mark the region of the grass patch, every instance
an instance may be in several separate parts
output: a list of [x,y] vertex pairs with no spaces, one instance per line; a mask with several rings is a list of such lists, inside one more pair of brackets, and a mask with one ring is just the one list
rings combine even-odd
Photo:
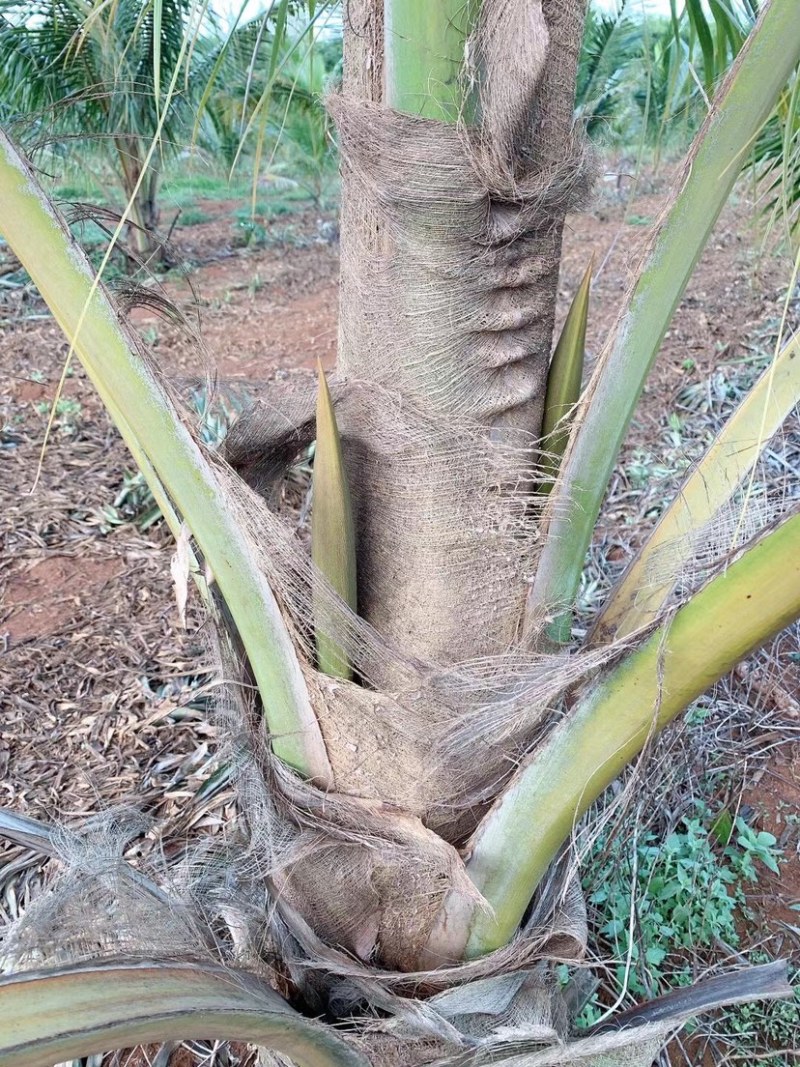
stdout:
[[184,177],[178,177],[165,179],[160,190],[160,197],[163,204],[173,207],[188,207],[193,205],[199,200],[208,200],[217,201],[246,196],[245,187],[238,188],[228,183],[227,179],[210,177],[205,175],[189,175]]
[[247,205],[236,210],[233,214],[238,222],[249,222],[260,219],[269,219],[284,216],[292,213],[296,208],[296,204],[291,204],[285,196],[272,202],[262,201],[257,201],[254,207]]
[[189,206],[182,209],[178,221],[178,225],[188,227],[212,221],[213,216],[198,207]]
[[94,203],[99,204],[104,202],[104,197],[97,184],[91,181],[81,183],[68,183],[56,187],[53,194],[56,200],[61,200],[71,202]]

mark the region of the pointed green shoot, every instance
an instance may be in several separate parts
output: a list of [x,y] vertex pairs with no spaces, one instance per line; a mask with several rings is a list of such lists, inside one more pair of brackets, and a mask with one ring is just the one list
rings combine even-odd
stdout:
[[745,656],[800,616],[800,515],[794,516],[756,543],[595,685],[532,754],[479,826],[467,850],[469,875],[492,909],[475,909],[465,955],[476,958],[506,944],[516,931],[537,885],[572,833],[578,819],[630,761],[640,753],[648,740]]
[[224,484],[215,466],[182,422],[165,389],[139,351],[136,339],[119,315],[86,258],[9,140],[0,132],[0,231],[35,283],[137,459],[145,458],[144,476],[155,474],[151,487],[162,502],[171,501],[165,512],[172,527],[180,519],[189,527],[236,624],[258,684],[276,754],[301,773],[324,784],[331,782],[331,772],[322,738],[293,646],[276,601],[226,498]]
[[566,447],[574,415],[574,410],[580,396],[585,354],[585,344],[593,266],[593,259],[585,273],[569,309],[551,361],[547,380],[542,435],[542,455],[540,463],[543,474],[540,492],[549,493]]
[[43,1067],[117,1049],[178,1040],[234,1039],[278,1051],[300,1067],[368,1067],[364,1059],[327,1028],[296,1013],[265,983],[249,975],[209,965],[144,961],[65,966],[56,970],[25,973],[0,979],[0,1061],[4,1067]]
[[800,400],[800,335],[795,335],[765,372],[723,428],[670,505],[618,585],[613,589],[596,622],[592,637],[593,643],[601,643],[625,636],[653,622],[664,606],[684,565],[690,559],[698,538],[714,517],[728,502],[753,469],[764,448]]
[[534,633],[538,619],[555,611],[570,611],[578,588],[586,554],[616,458],[640,394],[663,337],[705,243],[755,139],[800,56],[796,0],[770,0],[728,75],[689,155],[673,201],[656,228],[639,273],[590,382],[585,390],[557,481],[551,493],[552,504],[546,539],[528,600],[526,628]]
[[[322,365],[318,362],[319,382],[316,415],[316,440],[313,475],[313,500],[311,541],[313,562],[330,587],[354,613],[357,609],[356,554],[352,510],[340,436],[332,400]],[[346,655],[333,636],[335,626],[324,604],[324,597],[314,594],[314,608],[318,669],[329,676],[351,679],[351,670]]]

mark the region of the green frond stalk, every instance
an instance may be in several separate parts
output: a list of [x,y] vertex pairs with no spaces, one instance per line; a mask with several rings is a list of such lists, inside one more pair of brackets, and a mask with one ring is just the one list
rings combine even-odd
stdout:
[[[356,559],[354,528],[349,490],[340,437],[333,404],[322,365],[318,363],[319,382],[316,415],[316,441],[314,457],[312,526],[311,537],[313,563],[332,589],[354,613],[357,609]],[[314,607],[318,669],[329,676],[350,679],[351,671],[346,654],[333,636],[336,628],[328,617],[324,598],[315,592]]]
[[[685,563],[691,556],[698,537],[730,499],[752,470],[767,444],[800,400],[800,336],[795,336],[766,370],[721,431],[683,485],[622,579],[611,592],[595,624],[592,637],[595,644],[623,637],[652,623],[661,612]],[[668,558],[670,575],[662,580],[653,576],[665,571],[663,561]]]
[[479,0],[394,0],[386,0],[384,7],[385,17],[385,78],[387,103],[395,109],[416,115],[453,123],[464,113],[465,102],[461,75],[465,57],[465,44],[474,27],[480,8]]
[[585,344],[593,266],[593,261],[587,269],[570,306],[550,364],[547,381],[542,433],[542,455],[540,463],[543,476],[541,492],[549,492],[566,448],[575,408],[580,396],[585,355]]
[[0,979],[0,1061],[4,1067],[44,1067],[118,1049],[179,1040],[234,1039],[278,1051],[300,1067],[369,1067],[363,1058],[329,1030],[295,1012],[269,986],[250,975],[211,965],[142,961],[70,966],[51,971],[33,972]]
[[602,678],[539,746],[480,825],[469,846],[468,873],[493,910],[476,910],[466,951],[468,957],[480,956],[506,944],[514,934],[539,882],[568,839],[581,816],[653,736],[741,659],[800,616],[800,515],[795,515],[754,545],[665,622],[642,645]]
[[33,280],[79,358],[135,456],[144,453],[157,476],[153,491],[172,500],[174,510],[193,534],[235,622],[259,686],[274,750],[286,763],[308,777],[329,785],[331,774],[324,745],[292,644],[273,594],[258,567],[246,537],[233,518],[214,468],[182,422],[153,372],[137,351],[136,343],[93,274],[91,266],[8,139],[0,133],[0,231]]
[[670,321],[715,222],[731,190],[753,142],[800,57],[796,0],[771,0],[729,73],[686,161],[677,194],[655,231],[641,269],[582,401],[558,480],[551,493],[552,509],[546,539],[527,606],[528,625],[545,613],[569,611],[574,601],[591,536],[619,450],[643,386]]

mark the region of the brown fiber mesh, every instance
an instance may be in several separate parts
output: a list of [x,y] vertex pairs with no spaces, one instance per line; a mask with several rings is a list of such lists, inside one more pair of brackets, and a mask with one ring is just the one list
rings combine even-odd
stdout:
[[[561,710],[563,694],[621,653],[620,646],[575,654],[535,654],[520,640],[520,617],[537,555],[536,449],[550,348],[563,218],[586,195],[593,167],[570,123],[582,4],[573,0],[483,0],[480,29],[468,50],[480,101],[476,123],[451,125],[396,113],[380,102],[379,62],[369,49],[381,38],[375,3],[352,3],[348,14],[364,32],[356,51],[365,65],[329,103],[339,131],[344,179],[340,364],[333,390],[355,511],[359,586],[357,616],[338,600],[312,566],[308,549],[276,505],[280,482],[293,460],[315,438],[313,388],[274,393],[249,407],[227,438],[224,457],[212,457],[220,487],[283,611],[332,763],[334,783],[328,793],[300,780],[274,759],[234,652],[223,643],[224,690],[219,702],[237,772],[242,820],[224,851],[188,857],[180,871],[153,872],[162,896],[130,880],[116,849],[86,878],[72,862],[61,890],[34,906],[6,938],[7,965],[29,967],[52,955],[82,959],[105,953],[193,955],[263,970],[281,990],[291,983],[312,1011],[357,1017],[353,1037],[376,1064],[479,1063],[647,1066],[680,1015],[650,1027],[569,1042],[569,1015],[544,960],[581,958],[587,930],[580,889],[568,870],[557,864],[514,942],[486,958],[443,969],[423,964],[429,935],[448,893],[484,907],[467,876],[462,851],[483,811]],[[354,668],[354,682],[324,678],[314,668],[315,608]]]

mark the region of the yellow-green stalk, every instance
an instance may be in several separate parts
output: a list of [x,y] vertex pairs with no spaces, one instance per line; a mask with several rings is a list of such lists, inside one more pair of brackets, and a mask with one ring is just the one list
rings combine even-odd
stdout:
[[144,454],[157,477],[152,489],[163,499],[168,494],[177,517],[187,524],[213,574],[237,627],[259,687],[275,752],[290,766],[322,784],[330,784],[332,776],[322,736],[311,706],[294,648],[271,590],[259,569],[244,532],[236,524],[215,469],[180,418],[152,369],[138,353],[136,342],[102,286],[98,283],[86,258],[9,140],[0,132],[0,231],[34,281],[113,417],[121,415],[119,430],[136,455]]
[[246,973],[211,965],[144,960],[71,965],[47,972],[30,972],[0,979],[0,1061],[4,1067],[44,1067],[139,1045],[201,1039],[237,1040],[280,1052],[299,1067],[369,1067],[365,1059],[326,1027],[295,1012],[266,983]]
[[648,740],[745,656],[800,616],[800,515],[795,515],[744,553],[594,686],[553,730],[521,768],[480,825],[468,847],[470,877],[491,908],[475,909],[465,955],[478,957],[506,944],[515,932],[539,882],[572,833],[577,821],[606,787],[642,750]]
[[592,638],[594,644],[625,636],[648,625],[656,619],[671,593],[684,565],[691,557],[699,536],[731,498],[753,468],[766,445],[800,400],[800,335],[795,335],[767,369],[725,425],[685,482],[622,579],[612,591],[596,622]]

